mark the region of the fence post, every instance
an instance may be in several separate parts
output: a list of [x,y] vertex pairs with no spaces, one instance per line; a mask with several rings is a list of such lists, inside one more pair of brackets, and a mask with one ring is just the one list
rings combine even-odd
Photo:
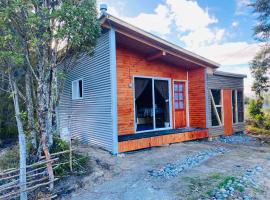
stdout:
[[26,176],[26,146],[25,135],[23,134],[19,134],[19,140],[20,146],[19,144],[20,156],[20,192],[20,200],[27,200],[26,181],[27,183]]

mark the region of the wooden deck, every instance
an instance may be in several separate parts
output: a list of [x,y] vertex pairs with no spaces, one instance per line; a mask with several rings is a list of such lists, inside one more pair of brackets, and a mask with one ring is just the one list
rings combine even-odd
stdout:
[[175,143],[192,140],[206,138],[208,137],[208,129],[203,129],[191,128],[189,129],[175,129],[164,131],[156,131],[144,133],[140,133],[122,136],[119,136],[118,151],[119,153],[131,151],[141,149],[168,144]]

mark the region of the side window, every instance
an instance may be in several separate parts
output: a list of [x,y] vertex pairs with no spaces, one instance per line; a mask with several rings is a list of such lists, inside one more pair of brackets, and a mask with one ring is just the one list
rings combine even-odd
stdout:
[[175,109],[180,110],[186,109],[185,108],[185,83],[183,82],[175,82],[174,85],[174,99]]
[[82,99],[83,97],[83,80],[81,79],[73,81],[72,82],[72,98],[73,100],[78,99]]
[[243,92],[242,90],[238,90],[237,93],[237,109],[238,113],[237,114],[238,118],[238,122],[243,122],[244,120],[244,109],[243,96]]
[[244,111],[243,94],[243,90],[233,90],[232,93],[232,103],[233,119],[233,123],[243,122],[244,120]]
[[211,106],[211,118],[212,126],[219,126],[223,125],[223,112],[222,97],[222,93],[220,89],[212,89],[210,90]]

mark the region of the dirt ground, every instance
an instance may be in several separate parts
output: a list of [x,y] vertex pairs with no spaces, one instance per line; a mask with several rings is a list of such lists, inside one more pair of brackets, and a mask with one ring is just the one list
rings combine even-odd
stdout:
[[[63,199],[84,200],[155,200],[160,199],[164,200],[199,199],[242,199],[246,200],[251,199],[265,200],[270,199],[270,144],[263,144],[259,141],[246,142],[246,141],[238,143],[222,141],[217,141],[200,141],[180,143],[128,153],[112,156],[107,152],[100,149],[85,147],[80,150],[87,152],[92,156],[91,160],[93,168],[90,176],[82,178],[79,182],[71,183],[75,188],[70,195],[62,197]],[[202,152],[207,151],[211,151],[216,148],[224,148],[228,151],[223,154],[212,155],[207,157],[200,162],[191,165],[176,175],[167,177],[152,176],[150,172],[154,170],[161,170],[170,164],[180,163],[185,160],[190,161],[189,157],[196,157]],[[225,185],[237,179],[241,180],[244,179],[243,187],[234,188],[235,192],[227,197],[214,197],[216,191],[223,192]],[[244,175],[252,172],[251,182],[254,184],[249,183]],[[259,169],[254,172],[251,169]]]

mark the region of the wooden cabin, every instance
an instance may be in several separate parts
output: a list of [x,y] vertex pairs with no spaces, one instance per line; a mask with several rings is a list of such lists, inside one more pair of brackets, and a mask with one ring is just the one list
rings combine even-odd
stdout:
[[244,130],[243,103],[243,75],[222,72],[218,71],[219,64],[184,49],[108,14],[104,14],[100,19],[102,28],[102,33],[99,39],[93,57],[82,57],[79,61],[77,66],[68,74],[64,89],[57,112],[59,130],[62,137],[66,137],[70,133],[71,137],[82,142],[99,146],[115,154],[139,149],[220,135],[228,135]]

